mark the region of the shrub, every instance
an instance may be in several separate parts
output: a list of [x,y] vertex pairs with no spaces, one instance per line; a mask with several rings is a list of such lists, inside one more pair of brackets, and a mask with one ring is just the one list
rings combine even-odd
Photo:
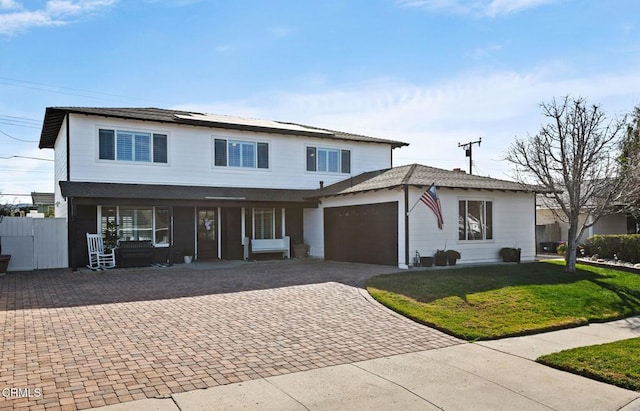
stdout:
[[567,250],[567,248],[566,244],[562,243],[558,245],[556,249],[558,255],[565,255]]
[[634,263],[640,262],[640,234],[631,234],[629,235],[596,235],[587,239],[586,246],[589,255],[597,254],[602,258],[613,259],[616,254],[618,259],[624,261]]

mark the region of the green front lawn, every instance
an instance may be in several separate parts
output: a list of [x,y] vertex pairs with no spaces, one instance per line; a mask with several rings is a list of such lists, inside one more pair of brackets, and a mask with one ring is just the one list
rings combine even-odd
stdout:
[[540,357],[536,360],[543,364],[629,389],[640,392],[640,361],[638,361],[638,353],[640,353],[640,338],[634,338],[606,344],[576,348]]
[[538,262],[525,264],[506,264],[491,266],[428,271],[414,271],[377,276],[370,279],[367,284],[367,289],[374,298],[395,311],[415,320],[468,340],[491,339],[532,333],[586,324],[591,321],[602,321],[615,319],[640,313],[640,275],[604,268],[579,265],[576,274],[564,273],[562,263],[552,262]]

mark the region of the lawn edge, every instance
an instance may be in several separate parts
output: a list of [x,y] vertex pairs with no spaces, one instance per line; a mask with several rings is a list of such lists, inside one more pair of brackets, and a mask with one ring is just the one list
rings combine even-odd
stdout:
[[[549,332],[580,327],[591,324],[589,319],[582,319],[578,322],[555,326],[546,327],[519,332],[504,334],[492,337],[484,337],[470,338],[462,334],[457,333],[448,329],[427,321],[415,317],[409,314],[396,310],[375,297],[369,290],[369,288],[375,288],[367,286],[366,290],[372,298],[387,308],[398,314],[415,322],[435,329],[451,336],[462,339],[469,342],[488,341],[497,340],[507,338],[532,335]],[[637,314],[632,314],[632,315],[621,317],[626,318]],[[610,320],[605,320],[601,322],[612,321]]]
[[[634,387],[619,381],[615,381],[606,377],[586,369],[579,369],[552,362],[546,359],[558,353],[552,353],[550,354],[546,354],[535,359],[535,362],[555,369],[573,374],[615,386],[636,392],[640,392]],[[572,349],[578,349],[583,347],[577,347]]]

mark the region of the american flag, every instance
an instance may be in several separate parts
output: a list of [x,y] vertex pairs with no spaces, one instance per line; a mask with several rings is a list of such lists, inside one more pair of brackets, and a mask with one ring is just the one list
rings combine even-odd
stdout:
[[443,223],[443,218],[441,208],[440,200],[434,183],[421,195],[420,199],[423,203],[433,211],[437,219],[438,228],[442,231]]

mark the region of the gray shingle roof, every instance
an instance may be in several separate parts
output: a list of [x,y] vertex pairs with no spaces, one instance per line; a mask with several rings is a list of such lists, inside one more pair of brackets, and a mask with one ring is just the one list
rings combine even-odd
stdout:
[[35,205],[51,205],[55,204],[54,193],[49,193],[31,192],[32,202]]
[[523,185],[515,182],[468,174],[460,171],[452,171],[430,167],[418,164],[412,164],[388,169],[365,173],[342,181],[317,191],[313,195],[313,197],[324,197],[350,194],[394,188],[406,185],[421,187],[428,187],[434,182],[437,188],[473,189],[506,191],[537,192],[543,191],[541,187]]
[[[205,121],[207,114],[201,113],[155,108],[114,108],[92,107],[48,107],[46,110],[39,144],[39,148],[53,148],[54,144],[65,117],[69,113],[92,115],[124,119],[150,121],[163,123],[180,124],[213,128],[218,128],[242,130],[292,135],[309,136],[321,138],[374,143],[387,144],[395,148],[409,145],[404,142],[366,136],[293,123],[273,121],[265,121],[227,116],[219,116]],[[289,125],[293,125],[298,127],[286,127]],[[190,120],[191,115],[195,116]]]

